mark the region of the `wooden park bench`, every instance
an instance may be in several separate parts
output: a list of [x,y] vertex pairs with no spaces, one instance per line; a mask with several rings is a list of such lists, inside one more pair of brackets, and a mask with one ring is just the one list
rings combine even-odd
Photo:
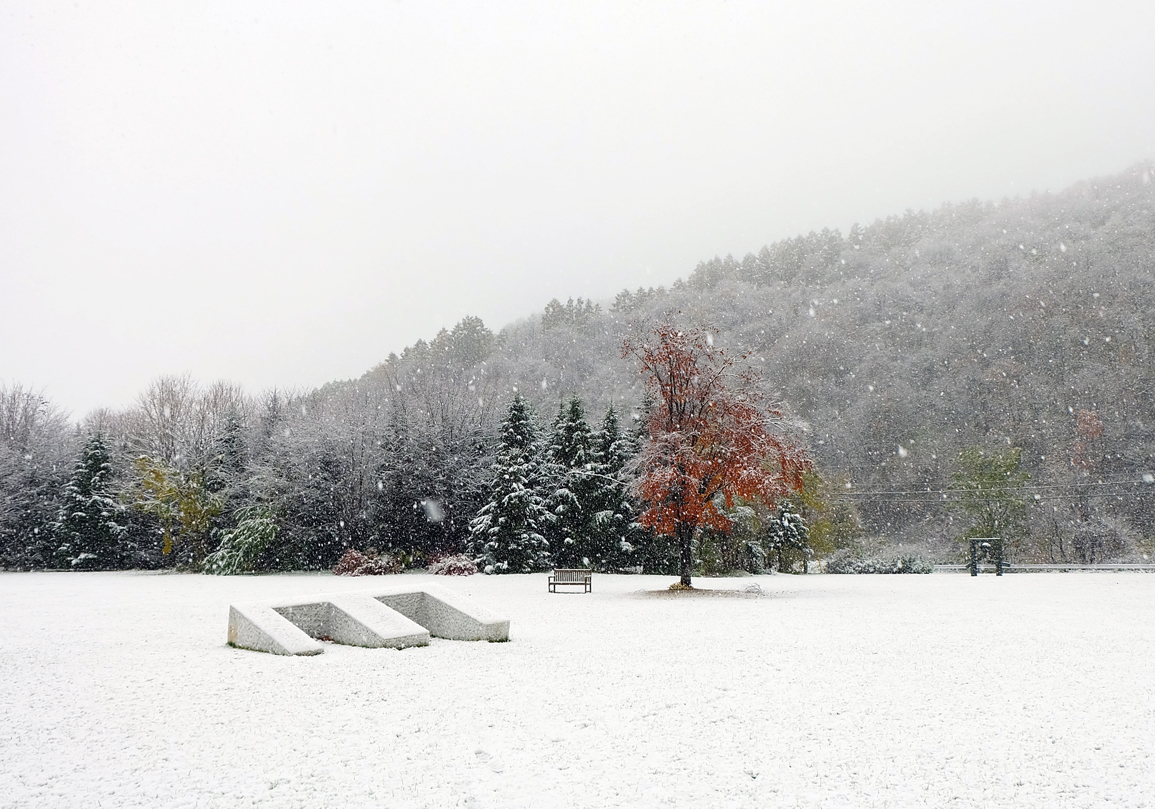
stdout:
[[557,586],[580,586],[584,588],[583,592],[588,593],[592,592],[592,570],[584,569],[555,569],[548,579],[548,589],[550,593],[557,592]]

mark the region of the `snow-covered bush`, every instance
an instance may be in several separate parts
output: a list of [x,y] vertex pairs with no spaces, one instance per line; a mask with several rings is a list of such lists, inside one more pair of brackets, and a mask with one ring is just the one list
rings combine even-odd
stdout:
[[472,575],[479,572],[476,564],[466,555],[460,555],[441,556],[434,559],[428,566],[428,572],[437,575],[464,576]]
[[835,554],[826,562],[825,569],[827,573],[838,574],[928,574],[933,572],[934,565],[918,556],[910,554],[885,557],[861,557],[847,551],[842,551]]
[[403,567],[401,563],[393,557],[387,554],[377,555],[371,553],[367,555],[352,549],[348,549],[338,562],[333,571],[335,575],[356,576],[398,574],[402,572]]
[[204,563],[204,572],[219,575],[238,575],[256,570],[261,556],[277,536],[278,528],[271,512],[265,507],[254,506],[238,510],[239,521],[236,528],[225,533],[217,550],[207,556]]

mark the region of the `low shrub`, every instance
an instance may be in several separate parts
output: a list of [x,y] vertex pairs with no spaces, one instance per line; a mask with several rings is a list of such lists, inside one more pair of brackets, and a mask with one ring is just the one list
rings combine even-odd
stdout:
[[335,575],[354,576],[397,574],[402,573],[403,565],[393,557],[387,554],[378,555],[373,553],[365,554],[353,549],[348,549],[338,562],[333,571]]
[[825,567],[826,573],[839,574],[928,574],[933,572],[933,564],[917,556],[909,554],[886,557],[863,557],[841,551],[827,560]]
[[278,533],[278,528],[271,511],[259,505],[238,510],[239,521],[236,528],[225,533],[218,549],[206,558],[203,568],[206,573],[218,575],[238,575],[258,570],[261,556],[274,541]]
[[475,563],[468,557],[464,555],[437,556],[428,566],[428,572],[435,575],[466,576],[475,574],[479,572]]

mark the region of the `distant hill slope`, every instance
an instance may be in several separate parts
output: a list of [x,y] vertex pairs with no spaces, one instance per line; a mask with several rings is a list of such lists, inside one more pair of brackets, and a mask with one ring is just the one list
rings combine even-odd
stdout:
[[[787,409],[805,426],[814,457],[827,477],[846,476],[871,531],[903,540],[941,539],[955,530],[934,496],[894,495],[867,497],[860,492],[937,492],[948,484],[959,451],[970,446],[1019,447],[1036,496],[1032,530],[1039,536],[1098,532],[1103,543],[1146,540],[1155,532],[1155,486],[1137,484],[1155,465],[1155,373],[1151,365],[1155,318],[1155,169],[1140,164],[1121,174],[1022,199],[945,205],[932,213],[909,211],[842,234],[832,229],[778,242],[738,261],[729,256],[706,261],[669,290],[625,291],[605,311],[585,303],[551,303],[545,314],[509,326],[495,336],[482,364],[490,395],[504,398],[516,386],[549,414],[562,396],[575,391],[596,411],[611,402],[634,407],[641,393],[634,369],[620,358],[620,341],[628,327],[677,311],[688,321],[716,325],[725,344],[750,354]],[[429,345],[422,343],[367,374],[363,381],[411,379],[434,371]],[[1096,413],[1103,435],[1075,447],[1078,412]],[[443,332],[441,352],[452,343]]]
[[[78,432],[34,390],[0,385],[0,567],[84,567],[106,558],[121,566],[199,565],[213,549],[245,554],[254,569],[330,568],[347,548],[388,551],[414,564],[464,549],[470,521],[488,499],[498,427],[516,388],[549,420],[567,395],[579,394],[594,425],[612,403],[625,418],[642,403],[638,370],[621,356],[622,337],[666,317],[717,327],[722,345],[749,358],[811,452],[844,528],[854,529],[856,513],[870,542],[918,544],[947,559],[965,526],[949,508],[962,453],[1019,450],[1027,481],[1029,531],[1014,558],[1080,562],[1140,560],[1155,553],[1155,166],[1141,164],[1121,174],[1026,199],[946,205],[931,213],[909,212],[842,233],[829,229],[769,245],[756,255],[710,259],[668,289],[624,290],[609,304],[551,301],[542,312],[495,333],[473,316],[392,356],[360,378],[305,392],[270,391],[254,398],[225,383],[202,388],[186,376],[160,378],[126,411],[96,411]],[[79,551],[62,527],[65,503],[88,484],[88,466],[75,462],[93,441],[81,433],[101,433],[108,452],[108,502],[121,503],[116,531],[102,531],[105,558]],[[277,531],[261,533],[271,514]]]

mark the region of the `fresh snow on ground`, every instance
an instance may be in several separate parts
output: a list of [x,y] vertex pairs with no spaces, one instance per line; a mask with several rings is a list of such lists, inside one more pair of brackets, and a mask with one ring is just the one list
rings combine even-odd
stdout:
[[[1104,807],[1155,805],[1155,576],[1138,573],[888,576],[773,576],[695,581],[730,595],[655,593],[672,578],[595,575],[593,594],[547,594],[546,575],[454,578],[413,575],[346,579],[323,575],[228,577],[136,573],[0,574],[0,807],[310,807]],[[510,643],[433,642],[430,647],[396,651],[331,646],[321,656],[292,658],[232,649],[225,644],[228,603],[429,581],[468,595],[512,619]],[[763,595],[740,592],[759,584]]]

